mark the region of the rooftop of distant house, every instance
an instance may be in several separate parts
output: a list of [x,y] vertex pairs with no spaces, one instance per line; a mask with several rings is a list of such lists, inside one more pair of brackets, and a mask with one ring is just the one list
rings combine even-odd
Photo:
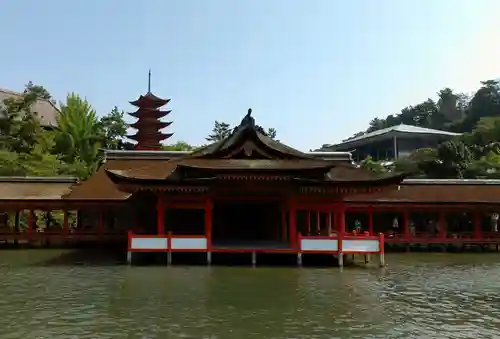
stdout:
[[[41,125],[45,127],[56,126],[57,124],[57,115],[59,114],[59,110],[54,103],[49,100],[40,99],[32,106],[32,112],[35,113],[39,117]],[[20,98],[24,95],[22,93],[0,88],[0,105],[2,105],[5,99],[13,98],[15,99]]]
[[416,136],[427,136],[450,137],[458,136],[461,134],[452,132],[409,125],[403,124],[396,125],[360,135],[343,141],[343,142],[333,145],[324,144],[320,150],[328,151],[343,150],[349,148],[353,148],[368,144],[368,143],[381,141],[390,139],[394,137],[399,137],[406,138]]

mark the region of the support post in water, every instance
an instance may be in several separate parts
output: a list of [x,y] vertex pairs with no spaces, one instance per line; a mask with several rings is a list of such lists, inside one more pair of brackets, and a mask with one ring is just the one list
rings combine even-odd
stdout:
[[172,264],[172,233],[170,230],[167,234],[167,264],[170,265]]
[[255,267],[256,265],[256,252],[252,252],[252,266]]
[[338,264],[341,269],[344,265],[344,258],[342,246],[343,244],[343,233],[342,231],[338,233],[338,238],[337,236],[338,242]]
[[302,266],[302,254],[303,253],[299,252],[297,254],[297,264],[299,267]]
[[[129,230],[127,233],[127,249],[128,247],[127,254],[127,264],[130,265],[131,265],[132,261],[132,231]],[[65,213],[65,218],[67,214],[68,213]]]
[[209,265],[210,266],[212,262],[212,252],[208,251],[207,254],[207,265]]
[[384,235],[385,234],[381,233],[379,235],[379,251],[380,267],[384,267],[385,265],[385,258],[384,239]]

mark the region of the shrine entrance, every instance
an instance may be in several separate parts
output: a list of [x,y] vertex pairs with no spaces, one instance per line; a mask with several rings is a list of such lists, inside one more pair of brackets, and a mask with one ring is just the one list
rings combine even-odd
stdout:
[[225,249],[251,248],[254,249],[279,249],[286,248],[290,245],[284,240],[281,217],[281,204],[277,201],[216,201],[214,202],[213,215],[213,231],[212,239],[214,248]]

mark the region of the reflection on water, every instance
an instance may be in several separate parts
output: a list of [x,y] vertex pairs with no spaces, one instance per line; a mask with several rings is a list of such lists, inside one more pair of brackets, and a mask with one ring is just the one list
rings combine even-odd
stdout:
[[387,256],[388,267],[384,269],[353,268],[342,271],[336,268],[315,269],[279,268],[185,267],[131,267],[115,265],[112,258],[108,264],[78,257],[77,261],[85,265],[63,265],[53,258],[67,254],[59,251],[0,251],[0,338],[260,338],[463,338],[500,336],[500,262],[496,255],[395,254]]

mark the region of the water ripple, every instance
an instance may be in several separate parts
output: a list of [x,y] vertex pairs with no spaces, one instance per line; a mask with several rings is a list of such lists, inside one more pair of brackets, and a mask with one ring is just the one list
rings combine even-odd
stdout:
[[20,338],[89,339],[138,338],[267,338],[272,339],[297,338],[451,338],[500,337],[500,264],[494,256],[432,256],[394,255],[387,258],[389,265],[388,269],[332,269],[188,267],[66,266],[43,266],[14,264],[0,257],[0,329],[0,339]]

